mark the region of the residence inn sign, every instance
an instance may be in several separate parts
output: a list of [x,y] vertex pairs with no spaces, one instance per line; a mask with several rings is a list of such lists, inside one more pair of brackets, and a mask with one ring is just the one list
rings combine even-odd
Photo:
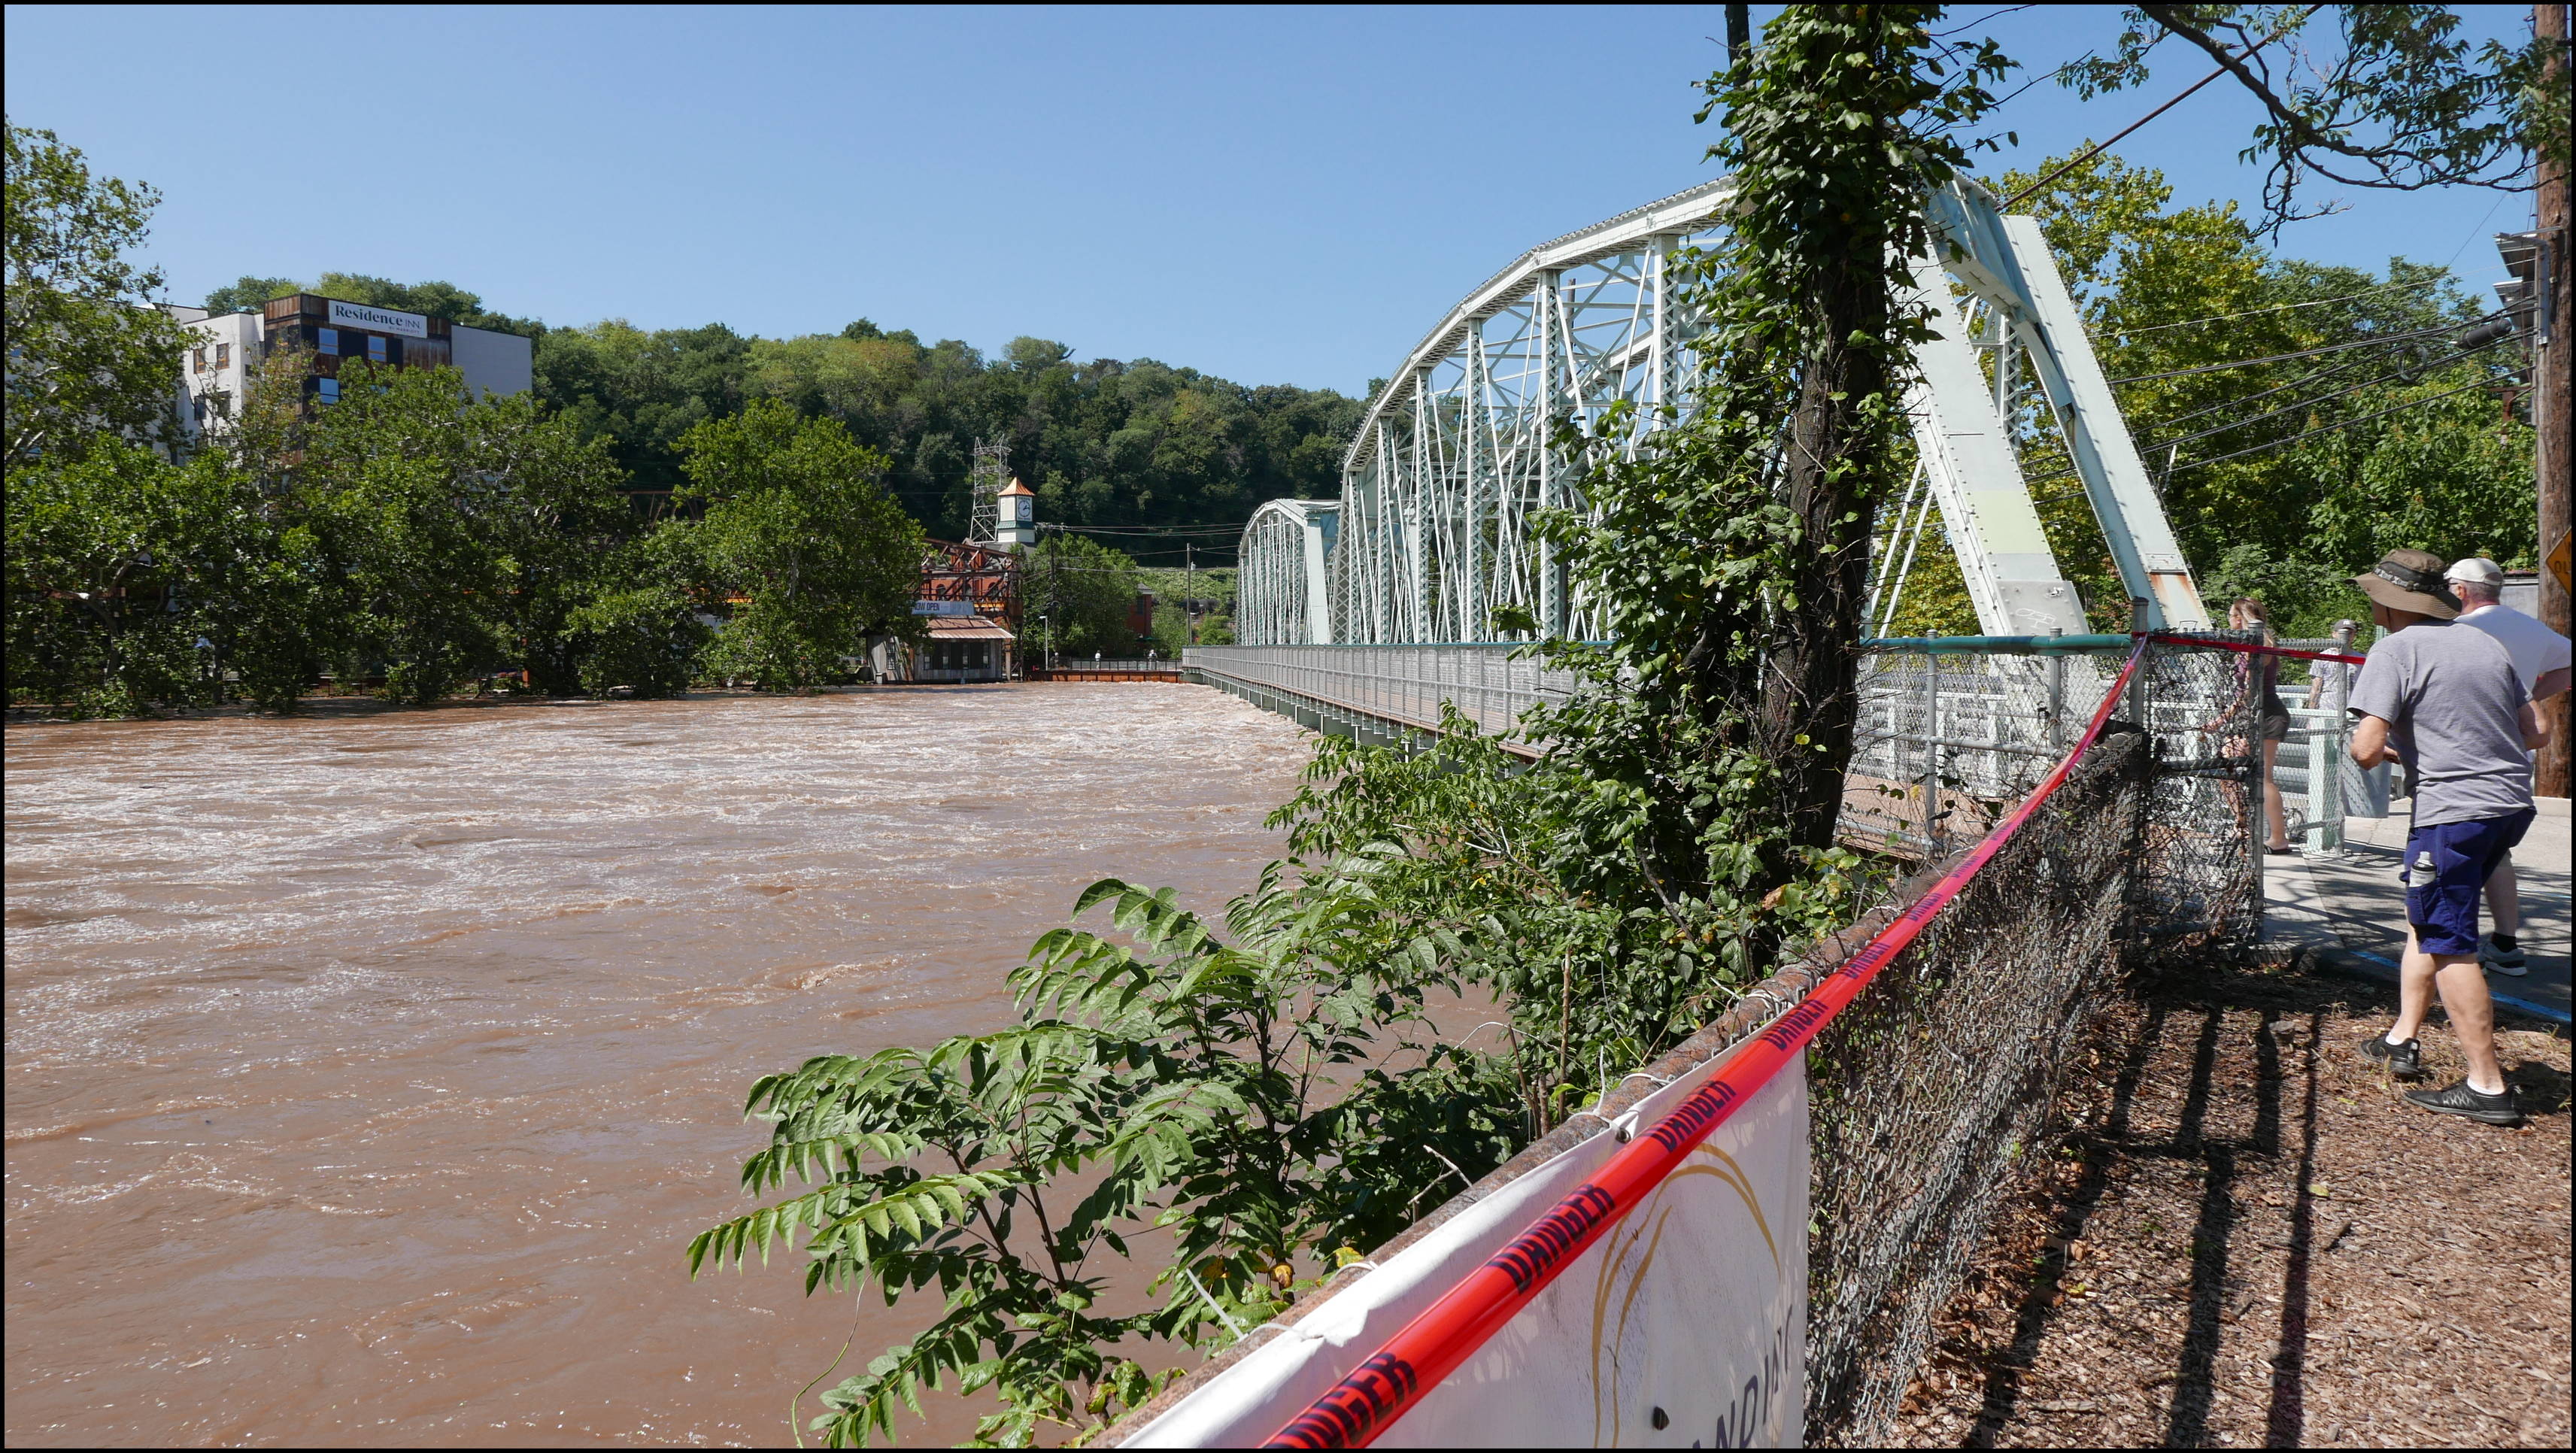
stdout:
[[421,339],[428,338],[428,320],[425,315],[383,309],[331,299],[328,305],[329,325]]

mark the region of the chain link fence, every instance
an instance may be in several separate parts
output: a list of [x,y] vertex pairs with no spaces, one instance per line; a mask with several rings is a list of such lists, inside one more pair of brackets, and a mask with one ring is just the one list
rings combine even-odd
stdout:
[[[2163,643],[2148,647],[2107,730],[2065,783],[1898,960],[1817,1039],[1809,1058],[1813,1105],[1807,1422],[1811,1443],[1878,1445],[1929,1347],[1933,1319],[1951,1298],[2022,1158],[2042,1133],[2058,1082],[2085,1023],[2123,974],[2157,951],[2225,952],[2260,935],[2259,762],[2251,746],[2258,702],[2244,697],[2236,654]],[[1964,811],[1999,796],[2006,812],[2054,764],[2010,747],[2077,735],[2115,669],[2078,656],[2053,675],[2045,658],[1983,657],[1970,666],[1919,653],[1878,663],[1874,678],[1898,714],[1878,761],[1938,762],[1940,797],[1951,815],[1934,823],[1933,842],[1963,848],[1984,834]],[[1909,726],[1904,704],[1956,690],[1956,715],[1933,708]]]
[[[2165,952],[2231,952],[2260,938],[2258,690],[2249,691],[2245,635],[2211,634],[2147,645],[2106,730],[2065,783],[1811,1048],[1812,1154],[1807,1420],[1810,1442],[1854,1446],[1878,1444],[1930,1345],[1932,1321],[1952,1296],[2023,1156],[2037,1142],[2079,1032],[2124,973]],[[2126,636],[1882,643],[1862,662],[1859,721],[1841,828],[1844,841],[1927,868],[1898,894],[1909,903],[1948,856],[1975,845],[2043,780],[2083,731],[2133,646]],[[1489,730],[1507,730],[1535,699],[1567,689],[1502,647],[1218,647],[1189,653],[1200,677],[1311,715],[1317,705],[1427,727],[1450,700]],[[1765,984],[1781,1007],[1815,979],[1787,973]]]

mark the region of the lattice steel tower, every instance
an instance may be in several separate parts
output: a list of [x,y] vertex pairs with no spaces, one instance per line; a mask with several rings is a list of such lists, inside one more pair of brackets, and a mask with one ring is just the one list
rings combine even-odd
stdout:
[[970,521],[965,543],[991,545],[997,543],[999,527],[998,496],[1008,481],[1007,443],[1003,441],[979,439],[973,447],[973,463],[969,481],[970,499]]

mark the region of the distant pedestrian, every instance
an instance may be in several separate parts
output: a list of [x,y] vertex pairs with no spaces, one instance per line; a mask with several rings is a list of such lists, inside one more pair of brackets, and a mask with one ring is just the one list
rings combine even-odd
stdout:
[[2360,1052],[2404,1080],[2422,1077],[2419,1032],[2437,987],[2468,1066],[2466,1078],[2439,1091],[2408,1091],[2406,1099],[2422,1108],[2500,1125],[2520,1124],[2522,1116],[2495,1054],[2492,1004],[2478,963],[2478,908],[2487,877],[2534,820],[2529,749],[2546,738],[2509,654],[2489,634],[2452,626],[2460,606],[2444,586],[2444,561],[2421,550],[2397,550],[2353,582],[2370,598],[2373,619],[2390,633],[2371,647],[2353,685],[2351,755],[2365,770],[2391,760],[2407,764],[2415,791],[2401,877],[2406,889],[2407,944],[2400,975],[2400,1012],[2391,1029],[2364,1042]]
[[[2503,572],[2494,561],[2474,556],[2451,565],[2445,577],[2464,607],[2456,624],[2474,627],[2496,638],[2509,652],[2535,706],[2570,689],[2570,641],[2538,620],[2501,603]],[[2485,895],[2493,927],[2480,943],[2480,959],[2492,971],[2517,977],[2527,974],[2527,957],[2517,941],[2520,925],[2518,879],[2509,853],[2487,880]]]
[[[2253,714],[2252,741],[2258,743],[2263,762],[2262,811],[2266,853],[2277,855],[2290,853],[2286,809],[2276,775],[2278,751],[2290,732],[2289,708],[2279,694],[2279,657],[2267,651],[2237,657],[2235,697],[2218,717],[2201,728],[2210,733],[2249,708]],[[2272,647],[2278,644],[2268,620],[2268,610],[2258,598],[2240,597],[2230,606],[2230,629],[2258,632],[2260,646]],[[2240,737],[2229,752],[2248,749]]]

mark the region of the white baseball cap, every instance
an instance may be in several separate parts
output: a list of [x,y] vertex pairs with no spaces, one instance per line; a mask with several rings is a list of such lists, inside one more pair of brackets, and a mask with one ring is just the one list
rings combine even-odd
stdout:
[[2446,581],[2482,584],[2493,587],[2501,587],[2505,575],[2498,563],[2483,557],[2467,557],[2450,565],[2445,575]]

